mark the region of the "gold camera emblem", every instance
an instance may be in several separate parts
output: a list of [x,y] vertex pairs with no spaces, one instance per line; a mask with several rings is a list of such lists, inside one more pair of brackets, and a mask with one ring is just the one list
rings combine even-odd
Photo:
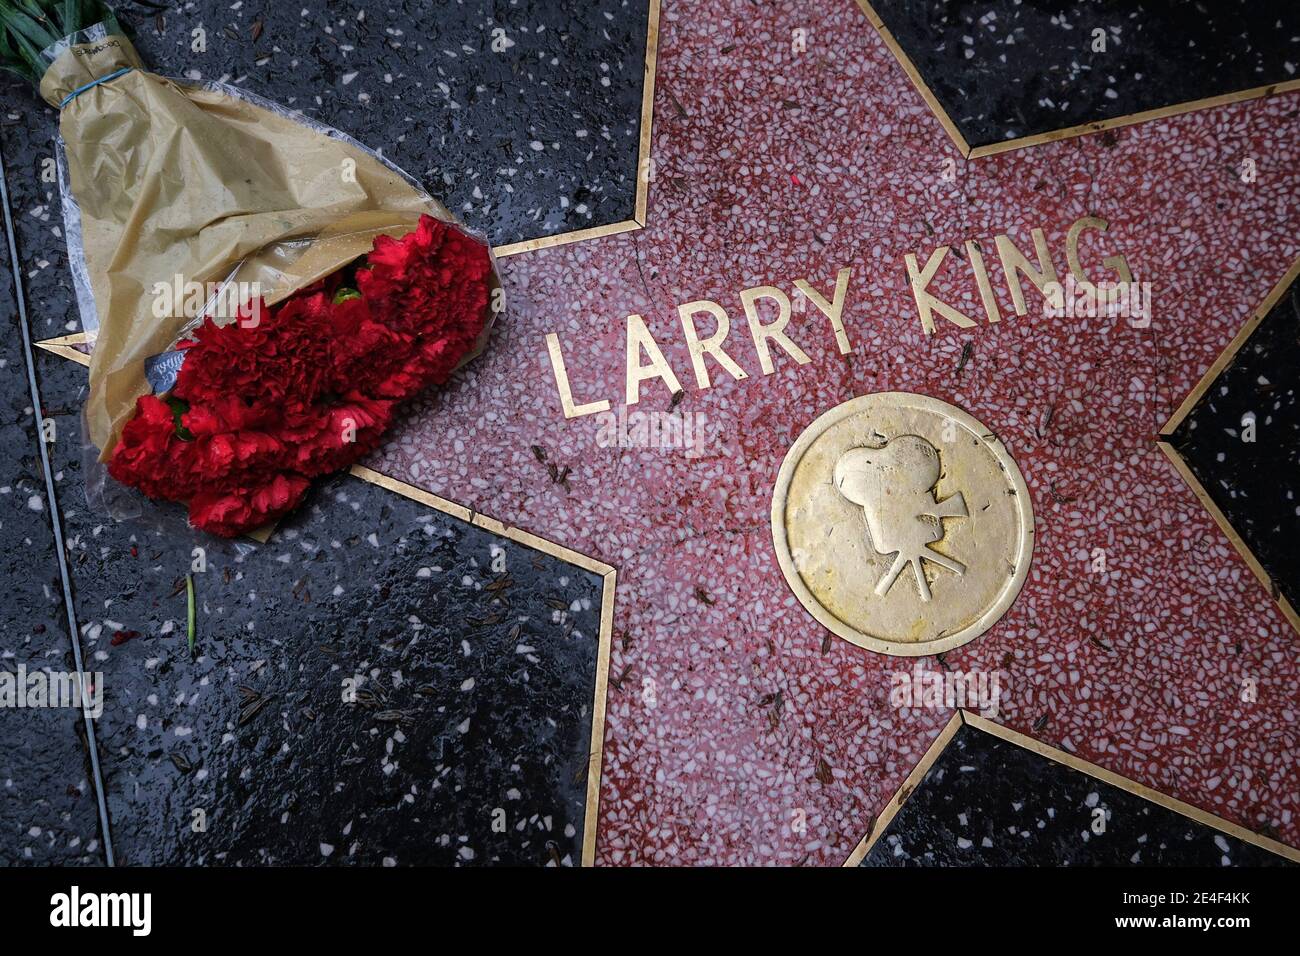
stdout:
[[894,556],[892,565],[875,586],[875,594],[885,596],[907,564],[912,566],[921,601],[930,602],[932,595],[922,563],[927,560],[960,576],[967,570],[964,564],[929,547],[944,538],[943,518],[969,517],[961,491],[939,501],[934,490],[940,476],[939,452],[930,442],[916,435],[902,435],[877,448],[863,447],[851,449],[836,461],[833,482],[843,496],[863,509],[869,538],[877,554]]
[[961,409],[921,394],[890,392],[858,397],[823,414],[795,440],[778,473],[772,504],[773,542],[782,573],[801,603],[824,626],[857,645],[890,654],[912,656],[939,653],[973,640],[994,624],[1011,605],[1025,580],[1032,554],[1033,516],[1028,490],[1016,464],[993,432]]

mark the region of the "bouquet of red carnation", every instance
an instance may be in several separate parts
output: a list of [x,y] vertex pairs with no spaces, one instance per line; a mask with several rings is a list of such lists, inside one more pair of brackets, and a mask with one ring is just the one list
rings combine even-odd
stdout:
[[400,402],[446,377],[479,352],[501,303],[490,250],[404,172],[344,134],[228,84],[164,78],[146,70],[111,10],[98,0],[0,0],[0,66],[27,76],[59,114],[58,166],[70,260],[84,330],[93,345],[85,417],[88,435],[113,477],[153,498],[188,502],[193,525],[221,535],[237,535],[271,522],[300,502],[312,477],[345,467],[376,446]]
[[172,388],[165,395],[143,395],[108,464],[110,475],[156,499],[187,502],[193,526],[225,537],[240,534],[274,521],[300,503],[313,477],[344,468],[374,448],[391,422],[395,406],[429,386],[441,384],[475,347],[486,327],[492,263],[486,247],[449,224],[424,215],[415,231],[397,241],[381,235],[364,263],[308,286],[269,310],[252,304],[234,321],[220,326],[208,317],[179,348],[184,356]]

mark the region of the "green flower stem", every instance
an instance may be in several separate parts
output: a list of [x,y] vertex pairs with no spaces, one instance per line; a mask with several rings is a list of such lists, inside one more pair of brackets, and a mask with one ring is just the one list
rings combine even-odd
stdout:
[[187,592],[187,625],[188,647],[192,657],[195,651],[196,621],[196,607],[193,574],[187,574],[186,588]]

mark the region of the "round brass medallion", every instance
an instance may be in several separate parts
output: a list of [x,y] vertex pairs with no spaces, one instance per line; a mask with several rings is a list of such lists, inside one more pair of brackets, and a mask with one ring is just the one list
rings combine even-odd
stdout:
[[886,391],[853,399],[821,415],[795,440],[780,469],[773,496],[772,519],[775,550],[785,578],[803,605],[828,629],[859,646],[892,655],[921,656],[949,650],[973,640],[999,620],[1017,596],[1027,575],[1033,547],[1033,512],[1026,485],[1014,461],[991,430],[957,407],[924,395]]

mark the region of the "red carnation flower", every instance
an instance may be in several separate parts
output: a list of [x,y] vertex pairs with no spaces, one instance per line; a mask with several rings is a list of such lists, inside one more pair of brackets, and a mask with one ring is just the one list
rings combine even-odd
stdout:
[[348,393],[335,404],[306,406],[292,405],[287,411],[283,431],[287,444],[282,464],[285,468],[310,476],[320,475],[346,467],[376,447],[390,424],[393,402],[368,397],[359,393]]
[[276,473],[263,484],[252,486],[237,486],[199,491],[190,501],[190,521],[197,528],[225,537],[233,537],[263,526],[280,518],[299,504],[310,486],[310,480],[300,475]]
[[[416,229],[399,239],[379,236],[365,264],[338,272],[303,289],[253,320],[254,304],[246,305],[240,320],[221,326],[207,319],[195,332],[171,395],[142,397],[109,462],[110,475],[156,499],[188,501],[192,525],[215,534],[234,537],[277,519],[300,503],[312,477],[345,468],[375,448],[392,422],[397,404],[432,385],[444,383],[477,343],[487,323],[493,267],[487,247],[451,225],[424,215]],[[359,292],[346,286],[353,275]]]
[[114,456],[107,465],[110,475],[121,482],[135,486],[152,499],[177,500],[190,494],[199,486],[199,476],[189,464],[186,445],[178,436],[173,409],[164,401],[151,394],[138,399],[136,414],[126,425]]
[[196,331],[194,343],[188,348],[173,392],[192,404],[235,395],[250,403],[275,404],[291,395],[308,401],[319,393],[331,367],[329,339],[321,334],[331,305],[324,291],[305,296],[295,295],[273,310],[259,304],[244,305],[237,320],[218,326],[209,316]]

